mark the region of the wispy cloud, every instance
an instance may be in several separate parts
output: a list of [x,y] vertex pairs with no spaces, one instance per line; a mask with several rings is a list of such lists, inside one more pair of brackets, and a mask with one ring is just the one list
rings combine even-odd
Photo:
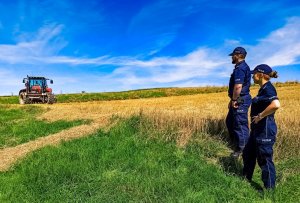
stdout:
[[163,0],[158,1],[154,1],[153,3],[148,4],[142,9],[132,18],[127,30],[127,35],[133,36],[137,38],[147,39],[141,43],[146,43],[148,47],[143,47],[149,49],[150,55],[158,52],[173,42],[176,38],[178,34],[179,29],[184,25],[185,21],[185,17],[194,13],[200,8],[202,1],[181,1]]
[[300,63],[296,60],[300,55],[300,17],[295,18],[288,19],[288,23],[284,27],[277,30],[273,32],[265,39],[261,40],[260,46],[255,47],[255,51],[259,51],[266,56],[267,56],[263,62],[272,65],[270,66],[275,66],[290,65]]
[[[177,83],[177,85],[184,84],[189,84],[189,80],[192,81],[196,80],[202,77],[212,77],[216,78],[229,77],[231,70],[230,58],[227,55],[230,50],[225,50],[224,47],[219,50],[204,48],[200,48],[185,56],[179,57],[164,57],[154,58],[148,61],[141,61],[133,59],[121,64],[123,67],[118,68],[111,74],[107,77],[102,79],[113,80],[120,81],[125,87],[144,84],[145,86],[149,85],[160,84]],[[273,67],[280,66],[287,66],[300,63],[298,60],[300,55],[300,44],[299,40],[300,36],[300,17],[294,17],[289,19],[288,18],[286,25],[278,29],[273,31],[263,39],[258,40],[258,44],[253,46],[247,45],[241,45],[246,47],[249,53],[247,60],[253,69],[256,64],[266,63]],[[228,45],[236,46],[240,46],[239,41],[235,40],[227,40],[224,45],[228,48]]]
[[[127,66],[154,67],[162,67],[171,66],[176,67],[180,66],[189,67],[210,67],[225,62],[218,50],[216,50],[205,48],[200,48],[183,57],[158,57],[147,60],[140,60],[134,57],[130,57],[122,56],[118,57],[104,56],[93,58],[61,56],[57,53],[68,43],[58,37],[63,27],[62,25],[51,25],[51,26],[41,28],[35,37],[33,37],[31,42],[29,36],[23,36],[23,40],[15,45],[0,45],[0,61],[11,63],[43,63],[56,64],[83,65],[104,65]],[[249,51],[248,59],[252,61],[260,61],[274,66],[289,65],[299,62],[295,59],[300,56],[300,44],[299,40],[300,36],[300,17],[289,18],[284,27],[278,29],[272,32],[265,38],[259,40],[257,45],[253,46],[249,46],[245,45]],[[226,40],[224,45],[238,45],[240,41],[234,40]]]
[[141,60],[136,57],[124,56],[113,57],[111,56],[101,56],[93,58],[81,57],[76,57],[59,55],[59,51],[67,45],[67,42],[62,39],[59,35],[63,28],[63,25],[49,25],[51,26],[44,27],[39,30],[36,35],[28,34],[24,34],[19,38],[19,42],[15,45],[0,45],[0,63],[17,64],[65,64],[74,66],[77,65],[96,65],[94,66],[111,65],[121,67],[155,68],[165,68],[169,69],[183,67],[191,71],[196,67],[202,66],[202,74],[206,74],[209,68],[216,66],[218,64],[223,63],[216,57],[212,58],[207,56],[208,52],[213,52],[213,50],[209,50],[205,48],[201,48],[183,57],[159,57],[148,60]]
[[[11,64],[57,64],[80,65],[93,65],[97,66],[106,65],[110,65],[123,67],[133,66],[142,67],[171,69],[175,76],[179,73],[183,76],[180,67],[189,72],[195,73],[194,69],[201,67],[201,73],[195,75],[203,75],[207,74],[214,68],[218,68],[225,64],[228,59],[224,58],[227,50],[220,51],[206,48],[199,48],[183,57],[158,57],[147,60],[141,60],[135,57],[123,56],[101,56],[94,58],[65,56],[59,55],[59,51],[67,45],[67,42],[59,35],[64,27],[63,25],[49,25],[41,28],[35,35],[24,34],[19,38],[19,42],[15,45],[0,45],[0,62]],[[267,63],[273,66],[291,65],[300,62],[296,60],[300,55],[300,17],[289,18],[284,27],[278,29],[270,33],[266,38],[259,40],[257,45],[253,46],[244,45],[249,51],[249,55],[247,59],[252,63]],[[228,45],[238,45],[240,41],[234,40],[226,40],[224,45],[228,48]]]
[[[122,64],[123,66],[115,69],[111,74],[98,78],[99,81],[105,81],[105,84],[109,84],[113,80],[120,89],[125,89],[166,86],[178,86],[184,84],[192,84],[189,80],[197,81],[198,78],[220,77],[224,77],[226,68],[224,68],[228,63],[227,56],[222,56],[215,50],[204,48],[199,48],[199,49],[183,57],[164,57],[154,58],[148,61],[134,60]],[[193,82],[193,87],[196,84],[200,84],[200,82]]]
[[[81,69],[88,69],[92,66],[104,69],[108,66],[113,67],[112,71],[103,71],[101,76],[94,75],[90,78],[100,84],[105,84],[107,90],[111,90],[132,89],[150,87],[173,86],[182,86],[187,85],[192,86],[205,84],[209,85],[218,84],[224,84],[221,82],[216,82],[218,78],[227,80],[233,67],[228,56],[228,52],[236,46],[240,45],[238,39],[226,40],[218,49],[214,48],[201,47],[183,56],[175,57],[170,56],[160,57],[153,57],[147,60],[134,56],[110,56],[108,55],[91,58],[87,57],[78,57],[61,55],[60,51],[69,44],[60,36],[64,26],[62,25],[51,24],[43,27],[35,34],[24,34],[19,38],[17,44],[13,45],[4,44],[0,45],[0,77],[7,87],[20,82],[11,72],[5,71],[5,65],[14,64],[22,65],[26,64],[39,65],[47,65],[55,67],[61,64],[67,67],[75,66]],[[286,26],[273,31],[263,39],[258,40],[256,45],[241,45],[246,47],[249,54],[246,59],[252,67],[261,63],[266,63],[272,66],[272,67],[299,64],[300,48],[300,17],[294,17],[287,20]],[[75,85],[80,83],[80,78],[59,75],[59,70],[53,75],[61,81],[56,85],[70,84]],[[84,77],[89,78],[89,74],[87,70]],[[208,82],[202,82],[205,78]],[[214,81],[209,79],[214,77]]]
[[15,64],[34,64],[43,62],[43,59],[50,57],[57,54],[62,48],[66,46],[66,42],[58,35],[64,26],[61,25],[49,25],[51,26],[46,26],[40,29],[36,35],[28,34],[23,34],[18,38],[19,42],[15,45],[0,45],[0,62],[4,63]]
[[273,67],[278,66],[286,66],[300,63],[297,59],[300,55],[300,17],[294,17],[287,20],[287,24],[281,28],[278,29],[270,33],[266,38],[259,40],[259,43],[255,46],[249,46],[249,53],[252,53],[249,57],[252,63],[256,65],[259,63],[264,63],[268,64]]

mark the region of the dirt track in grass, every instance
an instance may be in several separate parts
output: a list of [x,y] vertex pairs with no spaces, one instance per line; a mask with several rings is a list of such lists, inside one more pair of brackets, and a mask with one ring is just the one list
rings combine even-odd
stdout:
[[98,122],[93,122],[92,124],[86,125],[77,126],[45,137],[41,137],[37,139],[14,147],[10,147],[0,150],[0,171],[6,171],[18,160],[24,157],[29,153],[33,151],[44,147],[50,145],[56,145],[63,141],[67,141],[89,135],[93,133],[98,129],[104,125],[108,123],[106,118],[102,120],[98,120]]

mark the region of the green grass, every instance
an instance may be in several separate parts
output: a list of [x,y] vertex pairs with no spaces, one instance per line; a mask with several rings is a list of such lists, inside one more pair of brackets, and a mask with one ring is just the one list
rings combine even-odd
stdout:
[[116,100],[134,99],[145,98],[152,98],[172,96],[188,95],[219,92],[227,91],[227,87],[201,87],[197,88],[162,88],[146,89],[118,92],[94,93],[72,94],[67,94],[57,95],[58,102],[80,102],[93,101]]
[[0,104],[18,104],[19,102],[19,100],[17,96],[0,96]]
[[[205,134],[197,134],[193,135],[191,143],[184,148],[179,148],[174,144],[178,134],[177,129],[154,130],[150,122],[140,117],[134,117],[126,121],[122,121],[108,132],[100,131],[94,135],[69,142],[65,142],[58,147],[48,147],[35,152],[16,165],[8,172],[0,173],[0,202],[127,202],[131,201],[136,202],[271,202],[272,198],[278,202],[298,202],[300,197],[299,188],[299,173],[287,175],[285,179],[280,180],[275,194],[261,193],[254,188],[239,176],[227,170],[228,168],[218,162],[214,164],[206,160],[211,159],[218,159],[218,153],[227,148],[223,141]],[[291,167],[295,169],[299,168],[299,160],[279,164],[278,170],[281,174]],[[259,180],[258,170],[254,177]]]
[[15,146],[19,144],[33,140],[39,137],[46,136],[74,126],[80,125],[89,122],[81,120],[69,121],[60,120],[53,122],[49,122],[42,120],[38,120],[36,117],[44,111],[36,106],[25,106],[21,108],[12,108],[5,105],[1,105],[0,108],[0,148]]
[[[227,91],[227,87],[198,87],[196,88],[164,88],[144,89],[128,91],[118,92],[91,93],[67,94],[62,94],[56,95],[58,103],[78,102],[97,101],[120,100],[131,99],[148,98],[152,98],[172,96],[189,95],[198,94],[211,93],[222,92]],[[17,96],[0,96],[0,104],[18,104],[19,101]]]

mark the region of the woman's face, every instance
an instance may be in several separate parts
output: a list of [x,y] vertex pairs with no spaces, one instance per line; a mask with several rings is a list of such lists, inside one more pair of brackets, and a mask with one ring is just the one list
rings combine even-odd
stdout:
[[257,73],[254,73],[252,77],[253,80],[255,84],[259,84],[261,80],[261,76],[260,78],[261,74]]

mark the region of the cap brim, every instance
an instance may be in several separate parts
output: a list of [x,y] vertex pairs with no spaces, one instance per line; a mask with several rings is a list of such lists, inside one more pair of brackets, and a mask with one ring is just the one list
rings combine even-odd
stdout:
[[253,70],[251,70],[250,73],[253,74],[256,72]]
[[233,56],[234,54],[235,53],[231,53],[227,56]]

